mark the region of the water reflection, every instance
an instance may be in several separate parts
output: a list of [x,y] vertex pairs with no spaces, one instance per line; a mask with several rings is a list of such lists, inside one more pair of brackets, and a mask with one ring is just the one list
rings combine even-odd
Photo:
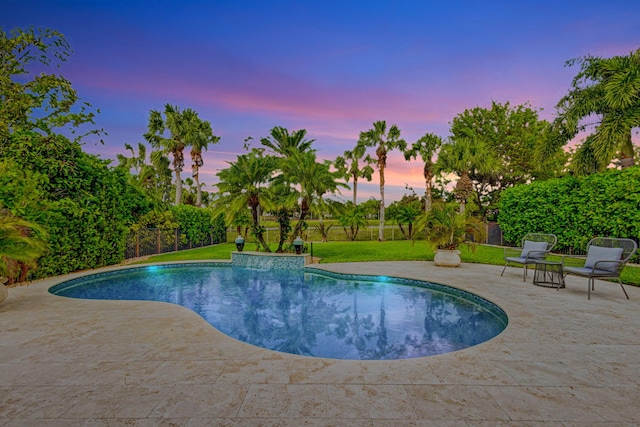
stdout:
[[65,296],[95,299],[155,300],[176,303],[193,310],[222,332],[253,345],[293,354],[344,359],[376,360],[419,357],[450,352],[483,342],[499,334],[506,325],[504,318],[495,312],[495,308],[462,299],[457,295],[421,287],[366,280],[351,281],[298,271],[276,270],[265,271],[230,267],[192,266],[159,268],[152,272],[146,269],[137,269],[67,282],[52,288],[52,293]]

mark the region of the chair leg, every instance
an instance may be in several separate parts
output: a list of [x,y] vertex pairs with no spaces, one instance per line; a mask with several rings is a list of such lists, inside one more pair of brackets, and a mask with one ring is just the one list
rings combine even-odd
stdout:
[[524,269],[523,277],[523,281],[526,282],[527,273],[528,267],[527,269],[527,264],[524,264],[523,270]]
[[502,277],[508,265],[506,262],[505,265],[501,274]]
[[629,299],[629,297],[619,277],[618,279],[619,283],[627,299],[628,301]]
[[590,300],[590,295],[592,287],[592,283],[594,279],[593,278],[589,278],[588,283],[588,300]]

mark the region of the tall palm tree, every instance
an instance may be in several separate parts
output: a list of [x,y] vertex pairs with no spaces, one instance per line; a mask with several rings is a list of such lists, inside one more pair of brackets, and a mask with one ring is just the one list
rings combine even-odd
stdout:
[[459,177],[454,191],[460,203],[460,212],[464,213],[466,208],[466,204],[474,189],[473,181],[470,176],[477,172],[483,174],[495,173],[499,174],[501,165],[497,158],[493,156],[487,145],[477,138],[458,138],[450,140],[442,145],[438,157],[436,165],[436,172],[455,172]]
[[[580,64],[581,70],[574,78],[570,92],[561,99],[557,106],[559,113],[554,125],[561,130],[561,142],[565,143],[576,136],[579,131],[586,129],[585,118],[594,118],[596,126],[592,138],[580,147],[574,158],[573,170],[586,174],[593,170],[593,160],[606,165],[615,157],[619,157],[622,167],[634,165],[634,149],[631,137],[631,130],[640,126],[640,48],[626,56],[616,56],[609,58],[602,58],[589,56],[568,61],[567,65]],[[593,153],[579,153],[586,150]],[[587,160],[581,165],[581,160]]]
[[260,224],[260,218],[259,211],[261,206],[265,209],[271,209],[274,205],[270,188],[266,185],[270,180],[276,168],[276,159],[272,156],[265,156],[260,149],[254,149],[248,153],[238,156],[236,162],[227,162],[229,167],[218,172],[219,181],[217,185],[220,195],[217,204],[217,210],[225,212],[231,223],[237,217],[242,216],[246,209],[250,209],[252,221],[252,232],[255,236],[258,244],[262,246],[265,252],[272,252],[264,238],[264,228]]
[[381,198],[379,212],[379,232],[378,241],[384,241],[385,202],[384,194],[385,178],[384,174],[386,166],[388,153],[394,149],[405,150],[407,145],[406,141],[400,138],[400,131],[394,123],[387,132],[387,126],[385,121],[378,121],[373,123],[373,128],[361,133],[360,139],[365,147],[376,147],[377,166],[379,171],[380,179],[380,192]]
[[405,160],[416,159],[419,155],[424,162],[423,175],[425,179],[425,183],[426,187],[425,192],[425,211],[427,212],[431,210],[432,202],[432,195],[434,171],[435,164],[433,161],[433,156],[441,146],[443,142],[442,138],[432,133],[427,133],[411,145],[413,146],[405,152]]
[[219,142],[220,137],[213,135],[212,128],[210,122],[199,120],[197,132],[195,132],[189,142],[192,148],[191,152],[192,166],[192,176],[195,181],[197,193],[196,200],[196,206],[201,208],[202,202],[202,193],[199,178],[199,170],[203,165],[202,150],[207,150],[209,144],[215,144]]
[[[182,111],[176,106],[166,104],[164,112],[165,118],[162,117],[162,113],[156,110],[151,110],[149,117],[148,132],[143,136],[151,143],[154,148],[161,148],[166,152],[171,154],[173,158],[173,165],[175,176],[176,195],[175,196],[175,205],[180,205],[182,202],[182,184],[181,173],[184,168],[184,150],[189,143],[200,130],[199,121],[196,112],[191,109],[186,109]],[[165,131],[169,131],[169,137],[164,137]]]
[[[354,149],[344,151],[343,156],[338,156],[336,159],[335,164],[338,169],[344,171],[347,177],[347,183],[349,178],[352,178],[353,182],[353,195],[352,202],[355,206],[357,203],[357,187],[359,178],[363,178],[370,182],[374,171],[370,165],[372,160],[369,156],[365,157],[366,147],[359,141]],[[365,162],[364,166],[360,167],[360,162],[361,160]]]

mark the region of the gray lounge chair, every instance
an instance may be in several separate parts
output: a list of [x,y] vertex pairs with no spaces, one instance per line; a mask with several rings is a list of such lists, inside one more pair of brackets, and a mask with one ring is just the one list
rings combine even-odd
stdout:
[[522,280],[526,281],[528,265],[534,265],[537,260],[543,260],[546,256],[553,248],[557,242],[557,237],[553,234],[530,233],[523,236],[521,248],[504,248],[504,257],[505,265],[501,274],[501,277],[509,264],[518,264],[523,266],[524,271]]
[[621,238],[613,238],[597,237],[590,240],[587,245],[587,255],[582,257],[565,255],[562,260],[564,275],[569,274],[588,278],[588,299],[590,299],[591,292],[594,288],[595,279],[617,279],[627,299],[630,299],[620,279],[621,271],[629,260],[637,250],[637,245],[635,241],[631,239]]

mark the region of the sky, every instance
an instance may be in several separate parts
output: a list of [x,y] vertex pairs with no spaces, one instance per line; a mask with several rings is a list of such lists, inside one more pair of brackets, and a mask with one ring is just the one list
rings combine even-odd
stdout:
[[[200,177],[207,191],[215,191],[216,173],[243,152],[246,137],[254,137],[253,147],[277,125],[291,130],[306,129],[320,159],[332,159],[355,146],[360,132],[370,129],[380,119],[400,127],[401,137],[411,144],[428,132],[447,138],[451,120],[467,108],[490,108],[492,101],[517,105],[528,103],[546,120],[554,119],[556,102],[567,93],[578,68],[564,66],[567,60],[588,55],[607,57],[626,54],[640,47],[640,0],[516,0],[385,1],[335,0],[277,1],[261,0],[173,1],[143,0],[112,1],[102,0],[0,0],[0,27],[7,33],[13,28],[44,27],[63,32],[74,53],[60,69],[51,70],[69,79],[81,98],[101,111],[95,123],[108,134],[84,140],[84,150],[108,160],[125,153],[124,144],[143,142],[150,110],[163,110],[166,103],[196,110],[201,118],[211,122],[214,133],[222,139],[206,151]],[[386,171],[385,197],[387,204],[402,197],[406,184],[422,195],[425,187],[420,161],[406,162],[399,152],[390,154]],[[380,196],[377,173],[371,183],[359,183],[358,200]],[[351,200],[351,190],[342,190],[343,200]],[[189,156],[183,177],[190,175]]]

